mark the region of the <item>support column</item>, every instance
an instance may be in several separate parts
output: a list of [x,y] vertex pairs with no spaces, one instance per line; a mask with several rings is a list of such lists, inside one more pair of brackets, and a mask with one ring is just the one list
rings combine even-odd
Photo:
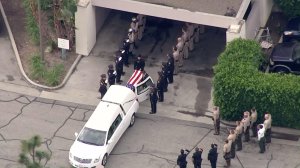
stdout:
[[90,1],[91,0],[80,0],[77,5],[77,11],[75,14],[75,23],[76,31],[75,29],[76,41],[76,53],[79,54],[87,56],[91,51],[96,41],[96,18],[95,7],[93,7]]

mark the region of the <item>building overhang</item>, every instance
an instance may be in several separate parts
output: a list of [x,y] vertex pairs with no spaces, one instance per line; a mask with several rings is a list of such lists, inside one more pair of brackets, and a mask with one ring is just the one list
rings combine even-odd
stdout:
[[95,6],[112,9],[129,12],[142,14],[146,15],[174,20],[199,24],[217,27],[223,28],[227,29],[230,25],[234,24],[238,24],[238,23],[244,15],[247,8],[251,0],[243,0],[243,1],[238,10],[236,16],[232,17],[231,16],[227,16],[196,11],[192,11],[185,9],[178,8],[156,4],[142,2],[138,1],[130,0],[91,0],[93,6]]

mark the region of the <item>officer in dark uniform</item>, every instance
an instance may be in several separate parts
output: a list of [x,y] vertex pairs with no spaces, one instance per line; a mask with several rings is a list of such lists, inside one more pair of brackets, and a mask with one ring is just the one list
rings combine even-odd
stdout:
[[186,168],[187,164],[187,163],[186,159],[187,155],[190,151],[186,149],[185,151],[187,152],[186,154],[182,148],[180,152],[181,154],[178,156],[177,161],[177,165],[181,168]]
[[202,159],[202,155],[203,149],[199,149],[197,146],[195,149],[195,153],[194,151],[192,158],[194,166],[194,168],[201,168]]
[[164,62],[162,64],[162,79],[164,91],[165,92],[169,91],[168,90],[168,78],[167,80],[168,73],[167,64],[168,63]]
[[174,59],[172,55],[173,54],[167,54],[168,59],[167,64],[167,70],[168,74],[167,72],[167,77],[169,84],[173,83],[174,66]]
[[157,110],[156,106],[158,98],[157,94],[157,90],[154,84],[151,88],[150,96],[151,110],[150,114],[155,114],[156,112],[156,108]]
[[123,72],[123,61],[121,55],[120,57],[121,53],[119,52],[117,52],[115,56],[115,60],[116,74],[116,82],[120,84],[121,82],[122,84],[121,76]]
[[102,99],[107,91],[107,89],[106,76],[107,75],[103,74],[101,76],[100,82],[100,86],[98,91],[99,91],[101,95],[102,96],[98,97]]
[[107,72],[108,78],[108,82],[110,86],[115,84],[116,76],[116,71],[115,73],[113,65],[109,65],[108,68],[109,68]]
[[141,55],[138,55],[137,59],[134,63],[134,70],[139,70],[144,71],[145,63],[144,58],[143,60]]
[[158,94],[159,102],[163,102],[164,100],[164,93],[163,88],[164,90],[163,86],[162,77],[162,72],[158,72],[159,76],[159,77],[157,81],[157,88]]
[[129,67],[129,55],[132,55],[132,52],[130,52],[130,43],[129,39],[125,39],[123,43],[123,47],[121,51],[122,56],[124,63],[125,66]]
[[217,160],[218,156],[217,149],[217,144],[211,144],[211,149],[209,151],[208,156],[208,160],[209,160],[211,164],[211,168],[216,168]]

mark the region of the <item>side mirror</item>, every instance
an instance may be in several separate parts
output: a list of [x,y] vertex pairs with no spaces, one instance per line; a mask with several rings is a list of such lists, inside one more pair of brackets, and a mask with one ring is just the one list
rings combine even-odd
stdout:
[[74,134],[76,139],[78,137],[78,133],[76,132]]
[[108,143],[109,144],[111,144],[113,140],[112,139],[108,140],[107,144]]

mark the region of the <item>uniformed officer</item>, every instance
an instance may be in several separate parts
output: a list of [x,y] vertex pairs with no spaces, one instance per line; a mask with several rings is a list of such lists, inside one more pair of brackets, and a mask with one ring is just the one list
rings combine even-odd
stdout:
[[193,154],[192,159],[194,166],[194,168],[201,168],[202,160],[202,155],[203,149],[199,149],[197,146],[195,149],[195,152]]
[[102,99],[107,91],[107,89],[106,76],[107,75],[103,74],[101,76],[100,82],[100,86],[98,91],[100,92],[100,97],[98,97]]
[[130,27],[133,31],[134,40],[135,44],[136,42],[138,38],[138,36],[139,32],[138,34],[139,27],[138,29],[139,24],[138,26],[138,20],[134,17],[133,16],[132,21],[130,25]]
[[123,47],[121,51],[121,53],[123,60],[125,66],[129,67],[129,55],[133,55],[132,51],[131,53],[130,50],[130,41],[129,39],[125,39],[123,43]]
[[238,151],[242,150],[242,135],[243,127],[241,122],[240,121],[236,121],[236,125],[237,125],[235,129],[236,137],[236,144],[237,148],[236,151]]
[[223,158],[225,159],[226,163],[227,164],[223,167],[230,167],[231,163],[231,153],[230,155],[231,147],[231,142],[227,140],[225,140],[225,143],[223,147]]
[[120,51],[119,53],[118,51],[115,56],[115,60],[116,74],[116,82],[120,84],[122,82],[121,77],[121,76],[123,72],[123,61],[121,55]]
[[250,112],[246,111],[245,113],[244,111],[244,118],[242,120],[243,125],[244,137],[244,142],[248,142],[250,139],[250,131],[249,133],[250,125]]
[[173,49],[173,55],[172,53],[175,64],[174,69],[174,73],[172,74],[177,75],[178,74],[180,62],[179,60],[179,56],[180,58],[178,50],[176,46],[174,46]]
[[108,68],[107,74],[108,76],[108,82],[110,86],[115,84],[116,76],[116,71],[114,71],[114,69],[113,65],[109,65]]
[[194,24],[195,30],[194,34],[195,32],[194,38],[194,42],[197,43],[199,42],[200,34],[200,28],[198,24]]
[[159,76],[157,82],[157,88],[158,94],[159,102],[163,102],[164,100],[164,88],[162,80],[162,72],[159,71],[158,74]]
[[189,43],[189,51],[192,51],[194,48],[194,31],[195,29],[194,24],[190,23],[186,23],[188,33]]
[[184,59],[188,59],[189,55],[189,35],[187,29],[187,28],[185,25],[182,29],[182,34],[183,32],[181,39],[182,37],[183,43],[184,41],[183,52],[183,57]]
[[236,139],[236,135],[234,131],[235,130],[230,130],[230,133],[227,138],[228,141],[231,141],[231,149],[230,150],[231,158],[235,158],[235,146],[236,142],[235,144]]
[[187,155],[190,151],[186,149],[186,153],[187,152],[186,154],[182,148],[180,151],[180,154],[177,159],[177,165],[181,168],[186,168],[187,164],[187,163],[186,159]]
[[265,151],[265,145],[266,141],[265,136],[265,131],[264,124],[259,124],[257,127],[258,131],[257,135],[258,134],[259,147],[260,149],[259,153],[264,153]]
[[156,112],[157,107],[156,109],[156,107],[158,98],[157,94],[157,90],[154,84],[151,88],[150,96],[151,110],[150,114],[155,114]]
[[209,160],[211,164],[211,168],[216,168],[216,165],[218,157],[217,148],[217,144],[211,144],[211,149],[209,151],[208,156],[208,160]]
[[267,113],[266,113],[264,117],[265,119],[263,125],[264,123],[265,133],[266,143],[271,143],[271,124],[272,120],[271,118],[271,114]]
[[253,107],[251,110],[251,123],[250,127],[252,131],[252,137],[257,137],[257,112],[255,108]]
[[144,58],[143,60],[141,55],[138,55],[136,61],[134,63],[134,70],[137,70],[144,71],[145,63]]
[[129,51],[133,56],[133,52],[136,47],[135,40],[135,36],[134,31],[131,27],[128,31],[128,35],[129,43],[130,44],[129,47]]
[[174,66],[174,59],[172,55],[173,54],[167,54],[168,59],[167,64],[168,75],[167,76],[169,84],[173,83]]
[[138,25],[138,38],[140,41],[143,37],[143,35],[146,23],[146,17],[144,15],[140,14],[137,15]]
[[177,40],[177,44],[176,46],[177,50],[175,50],[179,52],[178,58],[179,62],[179,67],[183,66],[184,51],[184,42],[182,38],[180,36]]
[[164,92],[166,92],[168,91],[168,79],[167,78],[168,74],[167,63],[166,62],[162,62],[162,77]]
[[215,132],[214,135],[219,135],[220,131],[220,116],[219,107],[215,106],[213,108],[213,117],[212,119],[214,123],[214,128]]

